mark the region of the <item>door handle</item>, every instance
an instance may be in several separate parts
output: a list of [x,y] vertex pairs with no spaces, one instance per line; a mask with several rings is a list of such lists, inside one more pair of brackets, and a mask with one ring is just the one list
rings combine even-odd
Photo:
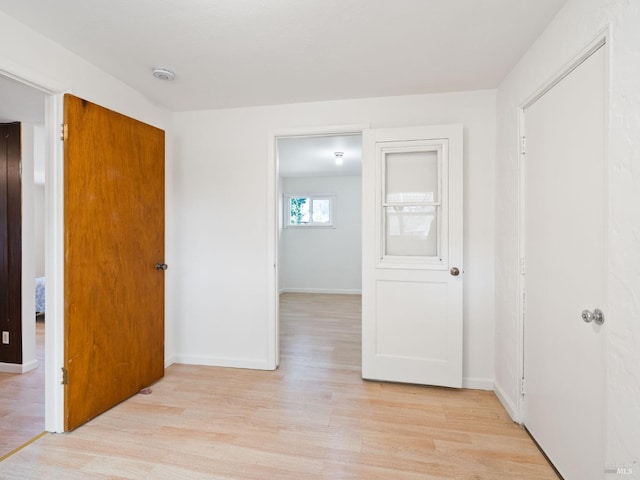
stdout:
[[163,263],[158,263],[155,265],[155,269],[159,271],[163,271],[167,270],[168,266],[167,264]]
[[581,316],[585,323],[589,323],[593,322],[598,325],[602,325],[604,322],[604,315],[601,310],[596,308],[592,313],[588,310],[583,310]]
[[458,276],[460,274],[460,270],[456,267],[452,267],[450,270],[450,274],[453,276]]

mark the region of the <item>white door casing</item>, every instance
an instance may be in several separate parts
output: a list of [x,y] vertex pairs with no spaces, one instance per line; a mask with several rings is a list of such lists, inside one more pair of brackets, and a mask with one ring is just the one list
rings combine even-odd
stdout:
[[463,129],[461,125],[437,126],[364,130],[363,135],[363,220],[363,285],[362,376],[367,379],[457,387],[462,387],[462,365],[463,217],[463,152]]
[[[525,110],[526,150],[524,157],[524,234],[526,267],[524,272],[525,292],[524,317],[524,424],[565,479],[600,479],[604,477],[604,330],[606,326],[606,300],[605,296],[607,183],[605,138],[606,128],[606,48],[600,48]],[[585,323],[581,317],[582,311],[596,308],[605,311],[605,324]]]

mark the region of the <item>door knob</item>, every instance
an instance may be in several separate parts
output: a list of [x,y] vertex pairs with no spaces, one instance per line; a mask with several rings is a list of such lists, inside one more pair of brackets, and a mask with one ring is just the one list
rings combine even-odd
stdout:
[[602,325],[604,322],[604,315],[601,310],[596,308],[592,313],[588,310],[583,310],[581,316],[583,320],[587,323],[595,322],[598,325]]
[[458,276],[460,274],[460,270],[456,267],[452,267],[450,270],[450,274],[453,276]]
[[155,265],[155,269],[159,271],[163,271],[167,270],[168,266],[167,264],[163,263],[158,263]]

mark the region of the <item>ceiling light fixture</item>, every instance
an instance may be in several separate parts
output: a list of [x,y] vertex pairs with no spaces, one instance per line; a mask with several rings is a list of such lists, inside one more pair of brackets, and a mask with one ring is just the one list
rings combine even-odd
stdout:
[[344,152],[335,152],[333,153],[336,165],[341,165],[343,164],[343,160]]
[[171,71],[167,69],[161,69],[157,68],[153,70],[153,76],[158,79],[166,81],[173,81],[175,77],[175,74]]

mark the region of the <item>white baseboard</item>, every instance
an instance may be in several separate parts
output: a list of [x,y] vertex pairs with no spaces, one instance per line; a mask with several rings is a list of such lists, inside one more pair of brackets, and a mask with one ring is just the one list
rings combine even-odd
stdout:
[[280,290],[280,294],[285,293],[305,293],[328,294],[341,294],[358,295],[362,294],[362,290],[350,289],[327,289],[305,288],[284,288]]
[[237,368],[261,370],[275,370],[274,366],[269,364],[266,360],[258,359],[229,358],[227,357],[216,357],[178,354],[173,356],[172,357],[172,363],[191,365],[211,366]]
[[0,362],[0,372],[5,373],[23,374],[35,369],[38,367],[38,363],[37,358],[31,361],[24,364],[18,364],[6,363]]
[[164,363],[164,367],[167,368],[173,364],[176,363],[176,355],[172,355],[165,357]]
[[489,391],[494,389],[494,383],[493,379],[480,378],[464,377],[462,383],[463,388],[481,390],[487,390]]
[[493,390],[499,400],[503,406],[514,422],[520,423],[518,409],[516,405],[509,397],[501,386],[494,381]]

